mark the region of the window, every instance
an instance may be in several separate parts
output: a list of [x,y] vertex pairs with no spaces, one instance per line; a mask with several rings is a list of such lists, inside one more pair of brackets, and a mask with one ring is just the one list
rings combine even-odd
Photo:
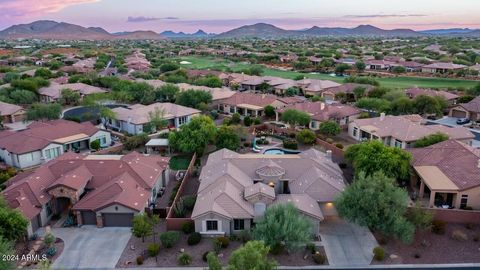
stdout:
[[358,128],[356,127],[354,127],[353,132],[353,136],[356,137],[357,137],[358,132]]
[[402,148],[402,142],[396,139],[395,142],[395,147]]
[[236,219],[232,220],[234,221],[234,230],[244,230],[244,220],[242,219]]
[[465,209],[467,206],[468,199],[468,195],[462,195],[460,205],[460,209]]
[[188,117],[186,116],[182,117],[180,117],[178,118],[179,124],[179,125],[183,125],[184,124],[188,121]]
[[46,214],[48,218],[49,217],[53,214],[51,204],[51,202],[48,202],[45,206],[46,210]]
[[98,140],[100,141],[100,145],[104,146],[105,144],[106,146],[107,141],[106,140],[106,136],[101,136],[103,137],[99,137]]
[[218,221],[216,220],[207,220],[206,223],[206,227],[207,231],[218,231]]
[[230,106],[230,113],[235,113],[235,107]]
[[45,150],[45,155],[46,159],[53,159],[59,156],[60,154],[60,147],[58,147],[54,148]]

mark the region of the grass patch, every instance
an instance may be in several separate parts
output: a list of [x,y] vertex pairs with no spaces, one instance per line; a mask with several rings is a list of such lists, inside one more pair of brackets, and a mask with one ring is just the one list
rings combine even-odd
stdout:
[[[439,78],[405,77],[390,77],[386,78],[375,78],[382,86],[390,88],[399,88],[403,89],[412,87],[431,88],[450,88],[454,89],[465,88],[471,88],[478,84],[478,81],[457,79]],[[228,68],[236,72],[247,68],[252,65],[245,62],[233,62],[222,58],[207,56],[188,56],[186,57],[181,57],[180,60],[191,62],[191,65],[183,65],[184,67],[194,69],[203,69],[222,70],[224,71]],[[311,74],[292,71],[286,71],[269,68],[264,68],[264,74],[262,75],[279,77],[289,79],[293,79],[299,75],[301,75],[307,78],[327,80],[343,83],[344,78],[334,77],[327,74]]]
[[188,155],[188,156],[183,155],[181,156],[175,156],[170,159],[170,163],[169,164],[171,169],[174,170],[185,170],[187,169],[192,157],[193,156]]

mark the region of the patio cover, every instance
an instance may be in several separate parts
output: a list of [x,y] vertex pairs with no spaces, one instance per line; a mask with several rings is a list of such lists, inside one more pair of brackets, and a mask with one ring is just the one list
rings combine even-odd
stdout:
[[70,143],[87,139],[90,137],[86,134],[82,133],[79,134],[70,136],[56,139],[54,142],[65,144],[66,143]]
[[242,104],[238,104],[237,107],[253,110],[261,110],[264,108],[262,107],[250,104],[246,104],[244,103]]
[[169,146],[169,143],[168,139],[152,139],[146,143],[146,146],[152,146],[150,147],[161,146]]
[[459,189],[438,167],[434,166],[414,166],[414,168],[423,180],[431,190],[459,191]]

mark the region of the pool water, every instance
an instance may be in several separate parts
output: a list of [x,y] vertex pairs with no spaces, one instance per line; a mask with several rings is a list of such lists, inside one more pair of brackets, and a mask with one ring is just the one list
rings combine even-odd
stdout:
[[281,149],[269,149],[264,152],[265,155],[278,155],[293,154],[297,154],[301,152],[299,151],[292,151]]

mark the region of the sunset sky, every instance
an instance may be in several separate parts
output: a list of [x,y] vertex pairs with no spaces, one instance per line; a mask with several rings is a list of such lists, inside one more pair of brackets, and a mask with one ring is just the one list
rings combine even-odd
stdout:
[[216,0],[0,0],[0,30],[13,24],[28,23],[36,20],[45,19],[68,22],[88,26],[100,26],[108,31],[153,30],[159,32],[166,30],[190,32],[202,29],[208,32],[222,32],[242,25],[260,22],[271,23],[286,29],[301,29],[313,26],[335,26],[352,27],[361,24],[370,24],[387,29],[400,28],[422,29],[467,27],[472,28],[480,28],[480,0],[404,0],[400,1],[370,0]]

